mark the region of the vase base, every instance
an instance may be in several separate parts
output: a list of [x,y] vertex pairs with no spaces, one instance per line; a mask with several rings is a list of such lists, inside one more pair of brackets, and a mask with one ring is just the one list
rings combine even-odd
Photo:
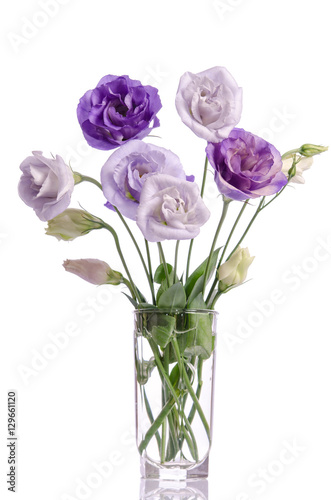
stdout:
[[203,461],[193,465],[192,462],[187,462],[175,463],[171,462],[163,464],[157,464],[150,461],[145,457],[141,457],[140,462],[140,469],[142,478],[156,479],[178,481],[183,481],[188,479],[203,478],[208,478],[208,471],[209,457],[207,456]]
[[140,484],[140,500],[160,500],[165,499],[188,500],[208,500],[208,480],[196,478],[184,481],[159,480],[155,479],[146,479],[142,478]]

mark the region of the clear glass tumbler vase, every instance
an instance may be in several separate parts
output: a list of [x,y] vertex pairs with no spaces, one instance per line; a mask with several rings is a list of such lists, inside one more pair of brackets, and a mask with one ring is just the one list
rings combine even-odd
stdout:
[[187,310],[175,311],[153,308],[134,311],[135,326],[134,330],[136,399],[136,430],[137,444],[141,459],[141,475],[145,478],[155,478],[176,480],[207,477],[209,455],[212,439],[212,427],[216,338],[216,312],[211,310]]

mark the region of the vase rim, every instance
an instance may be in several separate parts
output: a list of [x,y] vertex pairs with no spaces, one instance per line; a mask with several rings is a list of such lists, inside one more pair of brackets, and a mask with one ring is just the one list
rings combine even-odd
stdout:
[[166,314],[173,314],[186,313],[190,314],[194,313],[201,314],[210,314],[219,315],[218,311],[211,309],[170,309],[154,307],[147,307],[149,308],[134,309],[133,313],[144,313],[146,312],[150,313],[150,312]]

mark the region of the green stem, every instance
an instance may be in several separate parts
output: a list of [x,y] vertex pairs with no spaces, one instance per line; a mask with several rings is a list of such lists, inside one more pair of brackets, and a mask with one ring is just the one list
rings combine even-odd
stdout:
[[167,421],[165,418],[162,423],[162,429],[161,448],[161,463],[163,463],[165,462],[166,450],[166,439],[167,433],[166,435],[167,429]]
[[[164,463],[166,454],[166,446],[167,426],[167,422],[165,419],[162,423],[162,430],[161,453],[161,463]],[[169,372],[169,346],[166,346],[163,356],[163,364],[165,372],[168,376]],[[163,407],[168,399],[168,392],[166,383],[162,383],[162,401]]]
[[147,257],[149,273],[151,282],[152,284],[152,290],[153,304],[155,305],[156,303],[154,290],[153,281],[153,274],[151,260],[150,252],[149,248],[149,244],[147,240],[145,238],[145,244]]
[[140,454],[145,450],[152,438],[155,434],[160,426],[167,416],[171,410],[175,403],[175,399],[172,397],[163,408],[151,426],[148,430],[145,436],[145,437],[140,444],[138,449]]
[[160,358],[159,352],[158,348],[153,339],[149,339],[149,343],[153,352],[156,365],[159,372],[160,376],[166,383],[168,387],[172,397],[164,406],[162,410],[156,419],[147,432],[145,438],[141,443],[139,447],[140,454],[145,449],[155,433],[160,426],[164,421],[167,416],[175,403],[176,403],[179,408],[179,389],[175,390],[169,378],[169,375],[167,374]]
[[166,461],[169,461],[173,459],[176,455],[179,449],[179,444],[178,442],[176,429],[174,424],[173,417],[172,413],[175,412],[175,406],[167,416],[169,425],[169,434],[170,434],[168,442],[167,452],[166,457]]
[[[148,280],[152,295],[153,304],[155,304],[155,296],[152,278],[152,275],[148,272],[143,256],[133,234],[130,229],[124,218],[118,209],[114,205],[114,208],[119,217],[126,228],[135,246],[145,271]],[[75,184],[79,184],[84,181],[89,182],[97,186],[102,191],[102,186],[100,182],[90,176],[86,176],[77,172],[73,172],[74,177],[75,181]]]
[[[206,156],[204,165],[204,169],[202,183],[201,189],[200,193],[202,199],[203,198],[206,181],[206,179],[208,168],[208,157]],[[191,239],[189,247],[187,262],[186,271],[186,276],[185,280],[187,281],[189,275],[189,271],[191,256],[194,240],[195,239]]]
[[218,291],[213,299],[213,300],[210,307],[212,309],[214,309],[215,306],[217,301],[220,297],[222,294],[222,292]]
[[[146,411],[149,419],[152,425],[154,422],[154,418],[148,399],[146,394],[145,387],[143,387],[143,395],[146,408]],[[160,453],[161,453],[161,439],[159,434],[157,430],[155,433],[155,435]]]
[[296,149],[291,150],[287,152],[282,155],[282,160],[283,160],[287,159],[291,157],[295,154],[298,154],[300,152],[300,148],[296,148]]
[[256,218],[262,209],[265,199],[263,196],[258,206],[254,215],[249,223],[240,239],[228,257],[227,259],[228,261],[233,254],[238,248],[248,232]]
[[[192,427],[191,427],[192,420],[186,417],[184,409],[185,407],[186,399],[182,389],[179,396],[180,402],[180,414],[181,418],[180,423],[181,433],[185,438],[189,447],[191,454],[195,461],[198,461],[198,448]],[[174,348],[175,354],[179,369],[179,380],[184,380],[184,372],[186,372],[182,356],[181,355],[177,340],[175,337],[172,342]],[[196,397],[199,399],[200,394]],[[189,385],[191,386],[190,380]]]
[[178,252],[180,241],[181,240],[177,240],[175,250],[174,270],[174,272],[173,284],[175,283],[177,271],[178,259]]
[[288,182],[270,201],[261,207],[260,211],[261,211],[265,208],[277,198],[285,189],[288,185]]
[[121,221],[125,227],[138,253],[140,259],[142,263],[151,291],[153,303],[155,303],[155,297],[152,279],[147,268],[146,264],[140,249],[134,236],[123,216],[119,210],[114,205],[114,208]]
[[117,251],[127,275],[133,292],[133,298],[139,302],[140,304],[141,302],[140,296],[133,281],[125,260],[122,252],[121,249],[118,237],[116,231],[109,225],[101,219],[98,220],[100,220],[100,224],[111,233],[114,239]]
[[[144,450],[160,426],[165,420],[175,403],[179,411],[181,408],[179,398],[181,392],[177,389],[175,390],[164,367],[160,358],[158,348],[151,338],[149,341],[160,376],[164,379],[168,387],[172,397],[164,406],[162,410],[147,432],[144,440],[140,443],[139,450],[140,454]],[[186,384],[189,392],[193,400],[197,406],[197,410],[205,428],[207,434],[210,440],[210,433],[208,424],[204,416],[203,412],[192,387],[184,369],[183,371],[185,384]],[[196,441],[190,423],[184,413],[183,415],[186,427],[191,435],[191,442],[188,442],[192,455],[193,456],[197,457],[198,453]],[[174,341],[176,345],[173,344],[176,353],[176,357],[181,361],[178,362],[182,363],[177,340],[175,339]],[[177,419],[179,423],[177,411],[174,407],[175,416],[177,413]]]
[[136,298],[134,297],[135,293],[131,285],[130,281],[125,278],[123,278],[123,284],[125,284],[129,290],[133,299]]
[[[209,426],[198,399],[192,387],[189,379],[185,369],[183,369],[182,372],[184,382],[196,408],[204,427],[209,440],[211,442],[211,438]],[[179,348],[178,343],[176,338],[174,337],[172,341],[172,345],[173,345],[178,362],[182,362]]]
[[201,194],[200,192],[201,198],[203,198],[206,181],[206,179],[208,168],[208,159],[207,155],[205,159],[204,170],[202,183],[201,190]]
[[78,172],[73,172],[74,179],[75,181],[75,185],[79,184],[84,181],[90,182],[98,187],[102,190],[102,186],[100,182],[99,182],[95,179],[91,177],[83,175]]
[[229,204],[232,201],[229,199],[224,199],[222,212],[219,224],[218,225],[212,244],[207,263],[204,278],[202,294],[204,295],[207,282],[210,270],[212,256],[216,245],[219,234],[226,216]]
[[168,271],[168,267],[166,262],[165,257],[162,246],[160,242],[157,243],[158,247],[160,256],[161,263],[163,264],[166,280],[167,282],[167,286],[170,287],[170,280]]
[[[230,241],[232,237],[238,223],[248,203],[248,200],[246,200],[243,205],[230,232],[218,263],[216,269],[218,269],[222,262]],[[218,281],[216,276],[211,287],[209,293],[207,297],[206,302],[207,306],[211,298]]]
[[[201,392],[203,383],[202,378],[202,373],[203,361],[200,357],[198,360],[197,374],[198,372],[198,383],[196,391],[196,395],[197,399],[200,399]],[[196,412],[196,407],[193,405],[188,417],[189,422],[192,423],[194,416]]]

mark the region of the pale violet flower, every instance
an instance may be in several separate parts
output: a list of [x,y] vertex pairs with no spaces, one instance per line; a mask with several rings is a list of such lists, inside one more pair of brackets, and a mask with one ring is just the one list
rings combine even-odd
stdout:
[[113,206],[117,207],[122,214],[131,219],[135,220],[140,198],[142,188],[147,178],[158,173],[166,174],[186,180],[186,176],[178,156],[169,150],[137,140],[131,140],[125,144],[111,155],[103,167],[101,173],[101,181],[104,194],[109,203],[107,205],[110,209]]
[[[305,180],[303,176],[303,172],[311,167],[313,163],[313,157],[305,157],[300,159],[300,160],[296,165],[295,170],[295,174],[294,176],[290,178],[290,182],[298,183],[300,184],[304,184]],[[293,164],[293,158],[289,158],[285,160],[283,160],[282,172],[288,177],[288,173],[291,168]]]
[[48,221],[48,227],[46,231],[47,235],[55,236],[58,240],[71,241],[76,238],[84,235],[95,229],[100,229],[102,226],[99,219],[85,211],[80,209],[68,208],[59,215]]
[[165,240],[180,240],[191,239],[197,236],[200,231],[200,227],[210,218],[210,213],[203,201],[200,195],[199,188],[196,183],[191,182],[164,174],[155,174],[147,179],[141,192],[140,203],[137,212],[137,224],[146,239],[151,242],[159,242]]
[[247,274],[248,269],[255,257],[251,257],[248,248],[243,249],[239,246],[235,252],[232,255],[225,263],[221,264],[217,271],[217,277],[219,281],[219,290],[223,292],[228,289],[240,285],[245,281]]
[[33,208],[39,218],[43,221],[47,221],[53,218],[62,212],[69,206],[74,186],[74,180],[72,172],[69,166],[65,164],[64,160],[58,155],[53,159],[45,158],[41,151],[32,151],[33,156],[29,156],[21,163],[20,168],[23,173],[20,179],[18,187],[18,191],[21,198],[27,205]]
[[242,110],[242,89],[238,87],[237,83],[225,67],[215,67],[196,74],[187,72],[181,77],[176,97],[176,108],[183,122],[198,136],[210,142],[219,142],[228,137],[231,131],[238,123],[240,119]]
[[111,269],[109,265],[105,262],[97,259],[90,259],[86,259],[68,260],[64,261],[63,266],[65,270],[78,276],[86,281],[95,285],[109,284],[114,285],[118,285],[123,282],[123,278],[122,274],[118,272]]

